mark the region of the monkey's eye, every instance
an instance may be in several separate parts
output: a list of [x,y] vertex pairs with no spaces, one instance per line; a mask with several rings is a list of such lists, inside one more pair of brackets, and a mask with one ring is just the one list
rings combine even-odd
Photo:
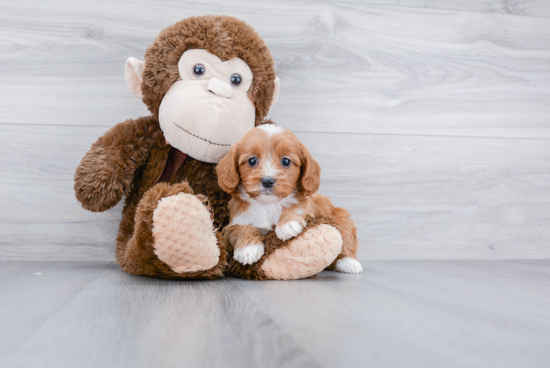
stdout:
[[200,77],[205,73],[206,69],[204,65],[200,64],[196,64],[193,69],[193,73],[197,76]]
[[291,160],[289,158],[285,157],[284,156],[281,160],[281,165],[285,167],[289,167],[291,164]]
[[248,165],[251,167],[253,167],[257,165],[257,158],[255,157],[250,157],[248,161]]
[[236,74],[231,75],[230,81],[233,86],[239,86],[241,84],[242,80],[241,76],[239,74],[235,73]]

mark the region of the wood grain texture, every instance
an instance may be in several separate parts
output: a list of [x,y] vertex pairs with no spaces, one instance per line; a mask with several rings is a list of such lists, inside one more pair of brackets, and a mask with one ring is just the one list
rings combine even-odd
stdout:
[[500,367],[546,367],[550,356],[550,263],[546,261],[418,261],[414,262],[362,262],[366,272],[357,276],[328,272],[307,280],[259,282],[229,279],[201,282],[179,282],[138,277],[123,273],[113,263],[63,262],[0,262],[0,302],[2,317],[0,367],[7,367],[247,367]]
[[[111,263],[79,293],[66,302],[63,308],[53,313],[42,323],[28,323],[25,327],[26,339],[11,342],[16,348],[1,357],[6,367],[34,366],[47,367],[269,367],[317,367],[322,365],[311,355],[306,353],[286,330],[272,321],[270,317],[252,303],[244,292],[226,280],[195,282],[190,283],[137,277],[124,273],[115,265]],[[57,277],[63,282],[65,268],[75,268],[73,263],[54,263],[61,271]],[[32,316],[32,311],[9,310],[20,318]],[[48,303],[48,298],[33,300],[42,303]],[[29,288],[24,282],[31,284],[32,280],[24,280],[21,286]],[[44,271],[43,277],[53,277]],[[18,284],[12,283],[11,288]]]
[[98,263],[82,262],[59,264],[61,263],[35,262],[0,262],[0,326],[0,366],[5,367],[4,358],[32,335],[34,329],[43,324],[52,315],[65,308],[67,303],[106,268],[110,264],[102,262]]
[[[547,240],[550,236],[550,183],[547,178],[550,171],[550,153],[548,141],[538,140],[348,134],[308,133],[301,132],[297,134],[323,167],[321,192],[331,198],[335,204],[350,210],[357,225],[360,243],[359,259],[471,259],[550,258],[550,246]],[[0,172],[10,173],[9,177],[0,182],[0,201],[8,210],[0,212],[0,251],[4,259],[52,259],[113,260],[115,236],[120,218],[120,206],[103,214],[84,211],[76,201],[73,190],[74,169],[90,145],[106,129],[101,127],[5,125],[0,141]]]
[[148,1],[133,2],[131,7],[119,2],[76,1],[39,3],[26,1],[2,4],[0,34],[5,42],[0,46],[1,82],[0,123],[86,125],[110,126],[119,121],[145,114],[146,110],[126,89],[123,82],[123,65],[128,56],[140,57],[161,29],[186,16],[209,13],[222,13],[240,17],[255,27],[271,48],[282,85],[280,100],[271,113],[274,119],[297,130],[405,134],[550,138],[548,123],[550,91],[550,19],[545,18],[349,3],[277,1],[233,2],[229,5],[218,1],[184,2],[164,1],[152,3]]
[[545,0],[477,0],[473,1],[457,0],[341,0],[345,2],[353,2],[365,4],[393,5],[403,7],[425,8],[447,10],[456,10],[473,12],[510,14],[523,16],[546,17],[550,17],[550,3]]
[[550,357],[550,296],[549,262],[455,262],[432,262],[363,262],[364,274],[353,276],[325,272],[320,277],[295,283],[271,282],[267,284],[235,281],[250,298],[277,323],[291,329],[304,348],[330,367],[350,366],[377,367],[545,367]]
[[499,2],[489,1],[405,1],[401,7],[391,0],[380,6],[376,2],[268,1],[133,1],[62,1],[43,2],[23,0],[0,5],[0,259],[113,260],[115,234],[120,218],[120,206],[102,215],[86,212],[76,203],[72,187],[73,172],[90,145],[109,127],[125,119],[149,114],[143,104],[128,91],[123,78],[123,64],[128,56],[140,57],[161,29],[189,15],[221,13],[240,17],[254,26],[270,46],[282,84],[281,96],[270,117],[297,132],[324,167],[322,192],[351,211],[359,229],[361,259],[473,259],[550,258],[550,194],[548,177],[550,150],[550,19],[527,15],[544,14],[545,3],[536,0]]

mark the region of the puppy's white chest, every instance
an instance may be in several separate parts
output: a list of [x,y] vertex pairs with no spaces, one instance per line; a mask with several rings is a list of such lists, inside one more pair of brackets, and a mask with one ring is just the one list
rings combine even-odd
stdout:
[[249,205],[248,210],[242,213],[233,219],[232,223],[238,225],[251,225],[259,229],[264,233],[273,229],[273,226],[277,224],[279,220],[283,207],[281,203],[264,203],[254,202]]

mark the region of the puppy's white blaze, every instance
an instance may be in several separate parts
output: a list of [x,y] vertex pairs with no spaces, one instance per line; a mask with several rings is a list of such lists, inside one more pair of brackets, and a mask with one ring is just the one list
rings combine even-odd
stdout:
[[268,155],[268,156],[264,161],[262,165],[262,173],[264,177],[276,177],[276,176],[279,172],[279,170],[276,162],[273,160],[271,155]]
[[280,226],[277,224],[275,231],[278,238],[282,240],[287,240],[295,237],[302,232],[303,226],[302,224],[295,220],[292,220]]
[[[251,225],[259,229],[272,230],[273,226],[277,224],[280,216],[283,209],[297,203],[297,200],[294,193],[293,193],[286,197],[275,202],[266,203],[252,198],[241,188],[239,195],[241,199],[249,204],[248,209],[234,218],[231,223],[235,225]],[[269,196],[271,197],[278,198],[275,196]]]
[[240,263],[244,265],[252,264],[258,261],[263,255],[265,251],[263,244],[252,244],[245,247],[238,249],[234,252],[233,258]]
[[275,124],[264,124],[257,127],[260,129],[266,132],[268,136],[272,136],[276,134],[280,133],[284,131],[284,128],[281,127]]
[[302,216],[306,214],[306,213],[303,209],[299,208],[294,211],[294,212],[299,215]]
[[355,274],[363,272],[363,270],[362,266],[359,261],[353,258],[349,257],[345,257],[337,261],[335,268],[336,271],[344,273],[348,273]]

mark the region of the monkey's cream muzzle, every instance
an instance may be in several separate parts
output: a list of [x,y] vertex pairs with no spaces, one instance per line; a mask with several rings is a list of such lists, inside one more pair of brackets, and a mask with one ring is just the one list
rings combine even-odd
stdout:
[[[231,145],[239,141],[255,125],[255,108],[247,93],[252,81],[252,74],[248,66],[241,59],[234,59],[223,62],[217,57],[204,50],[188,50],[183,55],[178,63],[181,79],[175,82],[164,96],[159,109],[159,122],[167,141],[174,147],[196,159],[211,163],[218,163],[229,151]],[[196,64],[200,64],[205,67],[204,75],[196,76],[193,71]],[[242,82],[237,86],[231,85],[230,81],[232,74],[239,74]]]
[[216,78],[212,77],[209,81],[207,87],[208,91],[213,93],[221,97],[231,98],[232,96],[232,90],[231,86],[227,83],[220,80]]
[[[202,49],[192,49],[184,52],[178,63],[180,79],[173,83],[163,98],[159,108],[159,122],[166,139],[172,146],[198,160],[216,164],[229,152],[230,146],[239,141],[255,124],[255,106],[248,96],[248,92],[253,80],[253,75],[248,65],[240,57],[222,62],[220,58]],[[141,87],[144,62],[131,57],[126,61],[125,72],[125,79],[128,86],[135,95],[142,99]],[[276,78],[272,106],[277,99],[280,79]],[[239,75],[240,83],[236,85],[232,79],[235,74]],[[195,68],[200,63],[200,75],[198,75]]]

